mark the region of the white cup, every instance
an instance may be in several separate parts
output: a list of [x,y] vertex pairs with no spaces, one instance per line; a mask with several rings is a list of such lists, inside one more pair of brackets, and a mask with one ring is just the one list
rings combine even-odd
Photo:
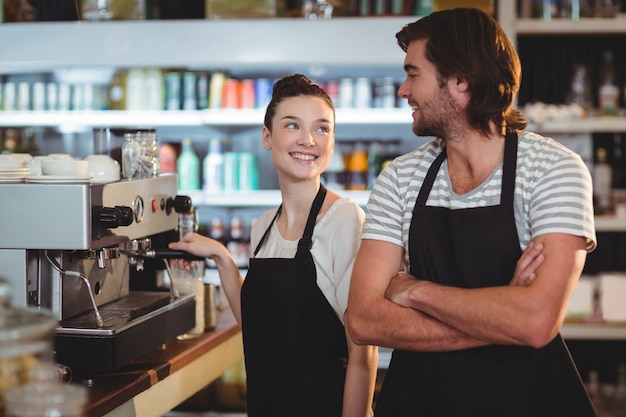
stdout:
[[86,157],[85,159],[88,163],[88,173],[92,178],[92,183],[106,183],[118,181],[120,180],[120,165],[116,160],[107,155],[101,154],[94,154]]
[[43,175],[63,176],[78,177],[85,177],[88,173],[88,162],[86,161],[59,159],[45,159],[41,161],[41,169]]

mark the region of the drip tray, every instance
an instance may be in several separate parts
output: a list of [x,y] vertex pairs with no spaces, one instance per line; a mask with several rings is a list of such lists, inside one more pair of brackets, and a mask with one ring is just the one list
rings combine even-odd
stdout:
[[98,308],[105,325],[99,329],[96,325],[95,313],[91,311],[77,315],[60,323],[55,336],[56,361],[67,366],[76,374],[110,371],[116,369],[149,352],[193,328],[195,324],[195,300],[193,294],[188,294],[172,300],[169,293],[155,292],[129,292],[131,294]]

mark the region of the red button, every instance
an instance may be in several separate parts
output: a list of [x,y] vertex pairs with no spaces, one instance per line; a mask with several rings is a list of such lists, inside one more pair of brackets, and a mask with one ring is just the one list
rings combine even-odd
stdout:
[[154,212],[158,211],[158,204],[156,200],[152,200],[152,205],[151,203],[152,208],[152,212]]

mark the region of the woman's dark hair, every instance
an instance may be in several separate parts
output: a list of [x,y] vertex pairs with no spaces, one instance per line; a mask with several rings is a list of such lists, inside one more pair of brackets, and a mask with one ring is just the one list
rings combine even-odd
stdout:
[[410,42],[417,40],[426,40],[426,56],[436,67],[440,77],[459,76],[468,81],[471,97],[467,110],[470,125],[488,134],[490,121],[500,127],[504,125],[509,129],[524,129],[527,125],[527,120],[520,112],[512,108],[512,103],[521,83],[521,64],[518,55],[509,39],[501,27],[494,19],[478,9],[468,8],[455,8],[436,12],[407,25],[395,35],[399,45],[406,53]]
[[320,98],[326,102],[333,111],[333,115],[335,110],[332,100],[324,90],[302,74],[294,74],[285,77],[275,82],[272,93],[272,98],[267,107],[264,120],[264,124],[271,132],[272,126],[272,120],[276,112],[276,107],[286,98],[301,96],[311,96]]

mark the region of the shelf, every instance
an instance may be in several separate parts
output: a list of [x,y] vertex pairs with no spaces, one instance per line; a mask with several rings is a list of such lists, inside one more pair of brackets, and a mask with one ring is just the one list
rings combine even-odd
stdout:
[[[38,126],[45,127],[58,127],[63,131],[76,131],[87,130],[93,127],[127,127],[204,126],[262,126],[265,112],[261,110],[218,109],[217,110],[183,111],[8,111],[0,111],[0,127]],[[411,119],[411,110],[408,108],[379,109],[336,109],[337,124],[404,124],[410,127]]]
[[252,71],[293,69],[301,67],[310,68],[311,76],[319,76],[328,67],[348,67],[366,70],[370,67],[392,68],[401,76],[404,54],[393,35],[406,24],[415,20],[414,16],[380,17],[338,18],[316,21],[301,19],[256,19],[113,21],[107,22],[53,22],[0,24],[0,74],[46,72],[56,69],[106,67],[171,67],[195,69],[232,69]]
[[[218,194],[209,194],[199,190],[179,190],[179,194],[189,196],[195,206],[232,207],[277,207],[280,203],[281,199],[279,190],[263,190],[241,191],[222,192]],[[595,222],[596,230],[600,232],[622,232],[626,231],[626,219],[612,216],[595,216]],[[351,199],[361,206],[365,206],[369,196],[369,191],[339,190],[335,190],[338,194]]]
[[626,117],[607,117],[591,117],[580,119],[556,121],[549,121],[539,124],[529,124],[528,130],[535,131],[542,134],[567,133],[601,133],[626,132]]
[[547,21],[539,19],[518,19],[514,24],[514,29],[517,35],[572,35],[591,34],[595,35],[610,34],[626,34],[626,15],[621,14],[614,18],[583,18],[577,21],[569,19],[561,19],[557,18]]
[[[179,190],[177,194],[189,196],[195,206],[205,206],[234,208],[241,207],[277,207],[281,201],[280,190],[264,190],[242,191],[223,192],[218,194],[209,194],[199,190]],[[337,193],[344,197],[348,197],[361,206],[365,206],[369,195],[369,191],[336,190]]]
[[580,340],[605,340],[626,341],[626,324],[622,323],[618,324],[606,323],[564,323],[561,329],[561,334],[565,339]]
[[596,232],[626,232],[626,218],[620,218],[613,216],[596,216],[595,219]]

